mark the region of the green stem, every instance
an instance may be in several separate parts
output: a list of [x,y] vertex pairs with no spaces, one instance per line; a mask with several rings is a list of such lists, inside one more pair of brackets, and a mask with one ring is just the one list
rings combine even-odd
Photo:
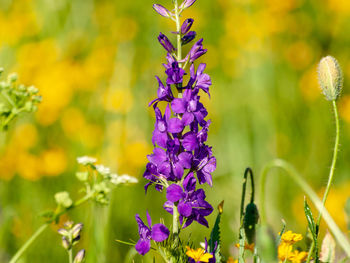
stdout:
[[[339,119],[337,107],[336,102],[334,99],[332,102],[336,126],[336,134],[334,147],[333,152],[332,162],[330,170],[327,184],[326,189],[323,196],[322,203],[324,209],[325,207],[326,201],[333,181],[335,168],[339,149],[339,133],[340,135]],[[316,256],[318,253],[318,247],[315,248],[315,244],[316,243],[312,242],[309,252],[307,260],[307,262],[310,262],[314,249],[316,249]],[[316,223],[316,229],[318,230],[321,222],[323,210],[321,210],[318,215]],[[316,235],[318,236],[318,231],[317,231]]]
[[17,262],[17,261],[23,254],[28,248],[36,239],[39,235],[40,236],[49,225],[48,223],[45,223],[28,239],[25,243],[17,252],[12,258],[9,262],[9,263],[13,263]]
[[[23,254],[28,248],[44,231],[50,223],[54,221],[54,219],[45,223],[32,235],[16,253],[11,259],[8,263],[15,263]],[[59,217],[64,214],[68,212],[68,211],[81,205],[89,200],[92,196],[91,194],[88,194],[74,203],[73,205],[67,208],[56,214],[55,218]]]
[[181,60],[182,59],[182,55],[181,38],[181,34],[180,17],[178,4],[178,0],[175,0],[175,13],[176,31],[178,32],[177,37],[177,60]]
[[350,256],[350,244],[345,235],[341,231],[329,213],[324,207],[321,201],[313,190],[296,170],[292,165],[285,161],[280,159],[276,159],[271,162],[267,164],[263,170],[261,177],[260,192],[260,200],[261,216],[261,220],[262,224],[266,224],[265,199],[265,186],[268,173],[272,168],[280,168],[286,171],[290,178],[294,180],[305,193],[307,194],[320,213],[322,210],[323,217],[329,228],[337,241],[349,258]]
[[69,263],[73,263],[73,252],[71,247],[68,251],[69,259]]

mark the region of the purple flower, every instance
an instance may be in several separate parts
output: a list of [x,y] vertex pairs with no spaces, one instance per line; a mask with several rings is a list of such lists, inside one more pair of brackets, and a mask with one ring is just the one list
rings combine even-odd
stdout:
[[190,89],[186,89],[183,93],[183,97],[181,98],[175,98],[171,103],[171,107],[174,112],[178,114],[183,114],[182,117],[183,124],[186,126],[190,124],[196,119],[196,123],[202,124],[204,123],[204,119],[207,115],[208,114],[202,103],[199,102],[199,96],[198,96]]
[[183,46],[184,45],[192,41],[196,36],[196,32],[195,31],[191,31],[189,32],[181,38],[181,42]]
[[203,39],[201,39],[195,43],[188,54],[189,58],[187,57],[186,56],[186,61],[188,58],[191,63],[192,63],[201,56],[207,52],[207,49],[203,49],[203,43],[202,45]]
[[170,108],[168,104],[165,110],[164,116],[162,116],[162,114],[160,110],[156,105],[154,109],[156,117],[155,128],[153,132],[153,134],[152,141],[154,145],[158,145],[166,149],[168,137],[168,133],[178,133],[182,131],[184,127],[183,121],[178,118],[174,117],[175,118],[170,118],[171,114]]
[[147,211],[147,216],[148,226],[144,224],[139,215],[137,213],[135,217],[138,225],[139,233],[140,238],[135,246],[135,248],[139,254],[144,255],[150,250],[151,244],[151,240],[153,240],[157,242],[161,242],[167,239],[170,233],[166,226],[162,224],[156,224],[152,226],[152,223],[151,218],[148,212]]
[[187,18],[189,19],[186,19],[183,23],[181,27],[181,34],[184,35],[190,30],[193,24],[194,20],[191,18]]
[[169,102],[173,100],[174,97],[171,89],[170,85],[167,84],[165,87],[164,85],[157,75],[156,77],[158,81],[159,86],[158,87],[158,93],[157,91],[158,98],[155,99],[150,102],[149,105],[150,107],[153,103],[157,102],[156,103],[160,101],[165,101]]
[[196,168],[198,180],[200,184],[208,183],[211,187],[212,185],[212,176],[211,174],[215,171],[216,167],[216,159],[212,154],[212,152],[211,147],[204,145],[203,146],[196,149],[194,154],[194,158],[193,161]]
[[173,212],[173,207],[174,203],[178,202],[177,208],[180,215],[180,222],[182,223],[184,219],[185,221],[184,227],[189,226],[194,220],[201,224],[208,227],[208,223],[205,217],[211,214],[213,210],[212,206],[205,200],[206,196],[203,189],[196,190],[196,180],[192,173],[189,173],[186,177],[183,182],[183,188],[177,184],[170,185],[167,189],[167,200],[164,205],[165,210],[172,214]]
[[171,18],[169,17],[171,17],[170,14],[171,14],[169,10],[168,10],[164,7],[161,5],[157,4],[153,4],[153,7],[156,12],[161,15],[165,17]]
[[[185,74],[185,70],[179,67],[179,65],[177,61],[174,61],[167,65],[167,67],[165,73],[166,73],[168,77],[166,83],[169,85],[174,84],[178,84],[182,83],[184,74]],[[170,63],[170,61],[168,62]]]
[[184,9],[189,7],[195,3],[197,1],[195,0],[184,0],[184,2],[180,5],[180,9]]
[[175,51],[175,49],[171,42],[170,41],[164,34],[160,33],[158,37],[158,40],[161,45],[167,50],[167,52],[171,53],[171,52]]
[[194,84],[194,91],[197,92],[201,89],[205,92],[210,96],[209,89],[209,88],[212,84],[210,76],[207,74],[203,73],[206,67],[206,64],[204,63],[200,63],[198,67],[197,71],[195,74],[195,69],[193,64],[191,65],[190,70],[190,80],[188,84],[188,87],[192,87]]

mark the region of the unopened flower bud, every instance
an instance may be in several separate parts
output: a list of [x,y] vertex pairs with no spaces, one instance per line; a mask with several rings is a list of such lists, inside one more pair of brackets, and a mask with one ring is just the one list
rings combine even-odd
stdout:
[[191,31],[189,32],[184,36],[181,38],[182,45],[184,45],[192,41],[196,36],[196,32],[195,31]]
[[72,233],[72,237],[75,238],[80,235],[80,233],[83,227],[83,224],[81,223],[77,223],[79,224],[76,224],[73,228],[71,232]]
[[13,82],[17,81],[18,77],[16,73],[13,73],[9,75],[8,78],[9,82]]
[[183,34],[183,35],[187,33],[191,28],[194,21],[192,18],[187,18],[189,19],[186,19],[183,23],[181,27],[181,34]]
[[171,53],[171,52],[175,51],[175,49],[171,42],[170,41],[164,34],[160,33],[158,37],[158,40],[163,47],[167,50],[167,52]]
[[79,251],[76,255],[74,259],[73,263],[82,263],[84,261],[85,257],[85,250],[83,249]]
[[71,245],[68,240],[64,235],[62,238],[62,246],[66,249],[68,250],[69,249]]
[[60,228],[60,230],[59,228],[57,232],[61,235],[64,236],[66,236],[70,233],[65,229],[63,228]]
[[74,223],[73,221],[68,221],[64,223],[64,227],[67,229],[71,229],[73,227]]
[[325,56],[327,57],[322,58],[319,64],[318,69],[318,75],[319,83],[323,93],[326,97],[326,99],[332,101],[336,100],[339,96],[343,85],[343,81],[342,72],[338,62],[334,57],[330,56]]
[[180,9],[185,9],[193,5],[196,1],[197,0],[184,0],[182,4],[180,5]]
[[161,15],[165,17],[171,18],[170,17],[170,11],[166,9],[166,8],[161,5],[157,4],[154,4],[153,7],[156,12]]

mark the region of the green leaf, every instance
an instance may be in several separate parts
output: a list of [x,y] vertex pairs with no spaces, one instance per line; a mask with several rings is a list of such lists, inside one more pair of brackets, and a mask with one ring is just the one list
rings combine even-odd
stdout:
[[283,226],[282,229],[279,234],[276,240],[277,247],[280,243],[281,241],[281,238],[282,236],[285,231],[286,227],[286,223],[282,218],[282,222]]
[[316,245],[317,239],[317,234],[318,234],[316,229],[316,225],[313,217],[312,212],[308,204],[307,205],[306,197],[304,200],[304,210],[308,223],[309,228],[312,235],[313,239]]
[[223,201],[219,204],[218,208],[219,212],[217,216],[216,220],[211,232],[210,238],[208,244],[209,248],[209,252],[212,253],[214,250],[216,245],[215,258],[217,263],[218,261],[218,263],[222,261],[221,250],[220,230],[220,227],[221,215],[223,212],[223,205],[224,201]]

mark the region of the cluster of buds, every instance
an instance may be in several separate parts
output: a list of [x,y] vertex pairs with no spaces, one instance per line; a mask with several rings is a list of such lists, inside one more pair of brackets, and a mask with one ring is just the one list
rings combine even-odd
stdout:
[[[203,38],[196,41],[189,50],[186,56],[182,57],[182,47],[192,42],[196,37],[196,32],[190,30],[195,20],[191,18],[185,19],[181,25],[180,17],[184,10],[193,5],[196,0],[185,0],[180,5],[177,0],[173,1],[175,6],[172,11],[158,4],[153,5],[154,10],[164,17],[174,20],[176,24],[176,31],[172,32],[176,37],[177,41],[176,48],[166,34],[160,33],[157,39],[167,53],[165,67],[166,80],[162,81],[160,77],[156,76],[158,87],[157,97],[148,104],[153,107],[156,119],[152,139],[154,149],[152,154],[148,155],[149,162],[143,176],[148,181],[145,187],[146,193],[150,186],[154,185],[156,190],[161,192],[165,189],[167,201],[163,204],[164,209],[173,216],[172,236],[176,239],[181,228],[185,228],[195,222],[208,227],[206,216],[212,214],[213,208],[205,199],[206,195],[203,189],[197,189],[198,185],[204,184],[213,185],[212,174],[216,168],[216,159],[212,153],[212,148],[206,144],[209,128],[211,121],[206,119],[208,112],[199,99],[202,92],[210,96],[209,89],[212,83],[209,75],[204,72],[206,64],[201,62],[196,68],[194,62],[208,51],[203,48]],[[161,224],[151,225],[151,217],[147,214],[148,223],[149,227],[144,224],[137,214],[136,219],[139,228],[140,240],[136,245],[136,249],[142,256],[150,250],[150,240],[161,242],[168,238],[170,230]],[[161,102],[166,104],[164,113],[158,106]],[[185,82],[185,75],[189,76]]]
[[[37,107],[36,105],[41,102],[41,96],[38,95],[38,89],[33,86],[26,87],[25,85],[21,84],[17,84],[17,75],[13,73],[8,76],[6,80],[0,82],[0,92],[1,96],[0,107],[0,122],[1,130],[6,130],[10,122],[22,112],[32,112],[36,111]],[[0,68],[0,77],[3,72],[3,68]]]
[[[60,228],[58,231],[59,234],[62,235],[62,245],[67,251],[70,256],[71,256],[73,247],[79,242],[83,225],[84,224],[80,223],[74,225],[74,222],[70,221],[69,221],[64,224],[64,228]],[[85,258],[85,250],[83,249],[76,254],[73,263],[80,263],[84,262]]]
[[77,158],[77,162],[82,165],[85,169],[85,171],[76,173],[77,178],[85,184],[85,193],[92,198],[98,203],[103,204],[108,204],[108,195],[112,189],[114,187],[121,184],[133,184],[139,182],[136,178],[125,174],[123,175],[119,175],[115,173],[112,173],[110,168],[105,166],[101,164],[96,164],[98,160],[92,157],[84,156]]

